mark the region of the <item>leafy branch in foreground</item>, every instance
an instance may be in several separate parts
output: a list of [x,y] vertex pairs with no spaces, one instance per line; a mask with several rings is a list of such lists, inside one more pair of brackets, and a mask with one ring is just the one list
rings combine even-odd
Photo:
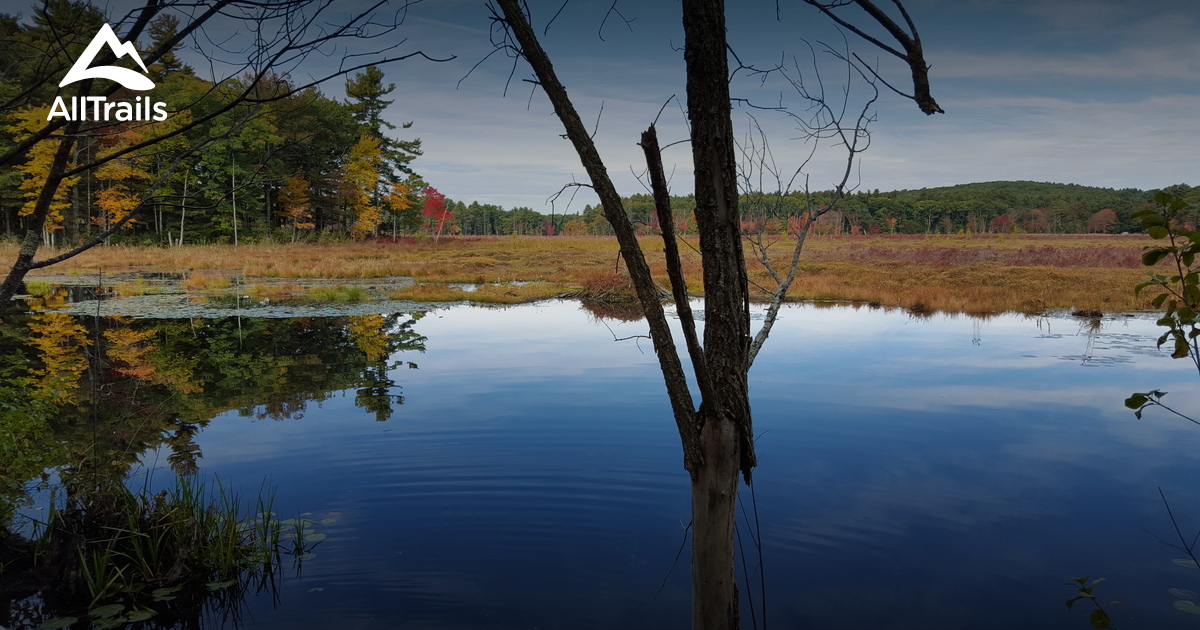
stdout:
[[1155,207],[1147,208],[1134,213],[1133,217],[1140,222],[1150,237],[1156,240],[1167,239],[1168,245],[1146,248],[1142,256],[1144,266],[1153,267],[1165,259],[1174,267],[1175,275],[1155,274],[1135,287],[1138,294],[1149,287],[1158,287],[1162,292],[1151,301],[1155,308],[1165,308],[1164,315],[1157,323],[1169,329],[1158,340],[1159,348],[1170,339],[1174,339],[1172,358],[1190,357],[1200,372],[1200,347],[1195,339],[1200,335],[1198,323],[1200,307],[1200,268],[1195,267],[1195,259],[1200,250],[1200,231],[1179,228],[1180,214],[1189,208],[1188,203],[1165,192],[1155,194]]
[[[1078,596],[1066,601],[1066,607],[1071,609],[1075,602],[1084,599],[1090,600],[1095,606],[1090,616],[1091,626],[1097,630],[1104,630],[1108,629],[1117,630],[1116,626],[1093,592],[1096,585],[1106,580],[1106,578],[1099,578],[1090,581],[1086,576],[1081,578],[1073,578],[1066,584],[1074,589]],[[1121,602],[1110,602],[1114,604]]]
[[[1137,285],[1135,293],[1140,295],[1142,291],[1154,287],[1161,292],[1151,301],[1154,308],[1164,308],[1163,316],[1156,323],[1168,329],[1156,340],[1159,348],[1173,339],[1172,359],[1190,358],[1200,373],[1200,343],[1196,342],[1200,334],[1200,266],[1196,266],[1196,257],[1200,252],[1200,231],[1183,228],[1183,219],[1190,206],[1186,201],[1166,192],[1158,192],[1154,198],[1155,205],[1135,212],[1131,218],[1139,221],[1150,237],[1158,241],[1167,240],[1165,245],[1144,248],[1142,263],[1148,267],[1154,267],[1166,260],[1173,269],[1174,275],[1154,273],[1145,281]],[[1135,393],[1124,401],[1140,420],[1143,409],[1149,406],[1159,406],[1194,423],[1200,423],[1162,404],[1161,399],[1167,392],[1153,390],[1149,392]]]

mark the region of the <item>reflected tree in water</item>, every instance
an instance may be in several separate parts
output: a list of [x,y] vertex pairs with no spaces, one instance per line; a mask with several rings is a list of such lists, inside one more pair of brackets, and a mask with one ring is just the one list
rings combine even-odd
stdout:
[[[5,471],[0,489],[0,563],[9,568],[0,574],[0,586],[9,616],[0,625],[28,617],[42,618],[73,610],[74,598],[44,600],[41,594],[52,585],[79,579],[78,567],[69,562],[51,569],[44,562],[78,556],[67,548],[88,540],[104,527],[90,521],[110,512],[96,506],[112,505],[110,489],[123,487],[145,453],[165,447],[170,468],[183,477],[197,473],[202,454],[195,438],[216,416],[229,412],[257,420],[283,421],[303,416],[308,404],[354,389],[356,404],[382,422],[404,401],[392,370],[417,368],[417,363],[400,359],[407,353],[424,351],[426,338],[414,330],[422,312],[335,318],[179,320],[77,317],[59,313],[8,316],[0,330],[1,370],[8,378],[0,383],[0,467]],[[17,508],[28,501],[27,490],[52,469],[58,478],[54,508],[74,519],[73,534],[54,543],[66,546],[57,554],[39,552],[43,565],[28,564],[30,519],[11,517]],[[207,604],[183,612],[192,628]],[[236,601],[230,590],[217,596]]]

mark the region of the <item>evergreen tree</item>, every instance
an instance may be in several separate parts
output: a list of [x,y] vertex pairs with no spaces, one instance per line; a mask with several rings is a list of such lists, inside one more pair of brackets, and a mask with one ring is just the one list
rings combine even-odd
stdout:
[[[395,90],[395,83],[383,84],[383,72],[374,65],[370,65],[346,81],[346,93],[351,100],[349,107],[354,118],[359,123],[361,133],[368,134],[378,139],[387,161],[389,171],[396,170],[409,174],[413,172],[409,164],[413,159],[421,154],[420,139],[406,140],[399,140],[388,137],[384,132],[395,130],[397,126],[382,119],[383,111],[394,101],[383,98]],[[407,129],[413,125],[412,121],[405,123],[400,127]],[[390,180],[393,173],[388,171],[387,175]]]
[[[170,73],[182,72],[193,74],[192,68],[183,63],[174,52],[180,47],[177,43],[159,57],[157,61],[151,64],[148,68],[155,82],[159,82]],[[177,18],[170,14],[162,14],[151,23],[148,30],[152,43],[149,50],[156,50],[165,42],[175,37],[178,32],[179,23]]]

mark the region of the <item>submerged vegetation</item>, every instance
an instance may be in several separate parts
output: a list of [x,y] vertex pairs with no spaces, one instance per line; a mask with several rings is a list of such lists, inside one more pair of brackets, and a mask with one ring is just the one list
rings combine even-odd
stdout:
[[[468,300],[485,303],[515,303],[562,295],[611,294],[613,282],[627,282],[615,241],[602,237],[446,237],[437,244],[421,239],[319,245],[188,246],[171,248],[114,246],[95,249],[55,267],[61,272],[82,276],[133,271],[181,272],[187,292],[200,298],[237,293],[258,301],[349,302],[380,298],[438,301]],[[1136,296],[1129,289],[1145,277],[1140,257],[1148,239],[1143,235],[979,235],[971,236],[851,236],[810,238],[792,294],[794,300],[855,301],[908,309],[985,313],[1010,311],[1037,312],[1050,308],[1111,312],[1148,308],[1151,296]],[[703,294],[699,257],[689,246],[680,248],[691,294]],[[644,237],[649,262],[660,285],[668,285],[658,237]],[[751,286],[768,286],[766,272],[750,262]],[[789,237],[778,237],[776,247],[783,252],[792,246]],[[340,280],[354,280],[359,287],[328,288]],[[146,289],[129,283],[117,288],[135,293]],[[0,246],[0,258],[12,254],[11,246]],[[413,278],[416,283],[396,285],[395,278]],[[325,287],[310,284],[323,280]]]
[[40,610],[28,610],[32,622],[49,611],[61,611],[69,615],[42,620],[39,628],[65,627],[89,616],[96,628],[111,628],[152,618],[177,620],[195,616],[211,592],[229,590],[236,597],[253,583],[261,586],[272,579],[284,554],[307,555],[319,539],[295,549],[295,531],[285,531],[284,523],[271,511],[271,495],[260,495],[255,502],[245,502],[218,483],[212,490],[190,477],[176,477],[173,486],[157,492],[130,489],[122,479],[107,478],[91,483],[74,482],[66,486],[69,495],[61,507],[53,496],[45,507],[45,520],[31,520],[28,539],[9,535],[3,552],[4,570],[0,578],[7,594],[40,600]]
[[[283,559],[306,560],[325,535],[313,529],[322,522],[305,514],[289,520],[274,513],[270,491],[245,500],[223,483],[205,485],[195,479],[201,454],[194,436],[214,418],[229,410],[251,418],[278,419],[302,417],[309,406],[347,389],[354,392],[354,404],[385,422],[403,402],[393,369],[417,364],[396,359],[404,351],[424,351],[424,338],[412,330],[421,313],[294,319],[159,320],[81,317],[50,311],[6,314],[0,341],[0,535],[0,627],[67,627],[78,622],[105,629],[147,620],[162,627],[195,625],[206,610],[233,614],[246,590],[271,588]],[[139,477],[145,453],[163,452],[170,471],[161,486]]]

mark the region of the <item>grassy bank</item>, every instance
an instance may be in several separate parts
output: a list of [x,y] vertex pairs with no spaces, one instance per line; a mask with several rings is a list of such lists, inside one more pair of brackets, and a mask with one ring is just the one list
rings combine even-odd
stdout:
[[[886,236],[820,238],[809,241],[797,281],[789,294],[795,299],[851,300],[925,311],[999,312],[1067,308],[1112,312],[1148,308],[1148,300],[1135,298],[1132,287],[1146,276],[1139,257],[1149,239],[1141,235],[981,235],[940,237]],[[470,299],[481,302],[508,303],[612,286],[619,259],[615,239],[602,237],[448,237],[436,244],[419,238],[391,242],[313,245],[188,246],[171,248],[109,246],[96,248],[43,273],[88,274],[102,268],[107,273],[142,270],[202,274],[215,269],[237,274],[253,289],[257,280],[278,284],[289,279],[362,279],[412,276],[418,284],[392,291],[390,297],[427,300]],[[648,236],[641,241],[656,276],[667,287],[661,239]],[[702,294],[699,254],[684,246],[683,257],[691,293]],[[769,277],[759,263],[751,261],[751,282],[769,287]],[[783,238],[771,249],[774,260],[787,260],[792,242]],[[15,244],[0,245],[0,261],[15,258]],[[458,283],[481,285],[473,292],[454,287]]]

